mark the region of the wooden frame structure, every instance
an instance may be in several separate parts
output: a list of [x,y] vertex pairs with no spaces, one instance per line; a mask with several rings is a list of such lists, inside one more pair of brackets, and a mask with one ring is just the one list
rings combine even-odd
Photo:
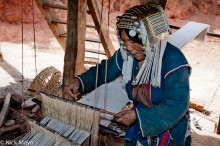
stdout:
[[[46,20],[48,25],[52,31],[57,40],[65,51],[64,63],[63,80],[63,85],[68,84],[72,80],[74,76],[81,73],[85,71],[84,67],[85,61],[85,51],[102,54],[104,54],[108,57],[110,57],[115,53],[115,49],[109,36],[107,31],[105,22],[101,19],[101,6],[99,0],[75,0],[73,1],[69,0],[67,6],[63,5],[51,4],[49,0],[34,0]],[[88,41],[102,43],[105,52],[98,52],[91,49],[85,49],[85,41]],[[96,40],[88,38],[86,38],[86,27],[91,27],[96,28],[99,35],[100,40]],[[54,9],[67,10],[67,22],[59,20]],[[96,26],[90,24],[86,24],[87,7],[89,11]],[[65,30],[62,24],[67,24],[67,30]],[[89,61],[94,65],[96,62]]]

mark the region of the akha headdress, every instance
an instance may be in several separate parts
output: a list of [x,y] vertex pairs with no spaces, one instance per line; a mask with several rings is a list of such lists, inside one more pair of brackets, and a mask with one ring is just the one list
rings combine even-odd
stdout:
[[116,22],[118,33],[118,37],[120,44],[120,50],[124,60],[122,71],[123,77],[123,83],[124,85],[131,80],[133,60],[133,57],[127,53],[126,48],[120,36],[121,29],[124,29],[130,33],[126,33],[129,38],[136,37],[136,36],[142,41],[143,49],[146,54],[145,60],[136,77],[133,81],[133,85],[136,85],[146,83],[146,84],[150,82],[152,86],[160,87],[161,71],[162,59],[165,49],[167,41],[166,37],[167,38],[171,32],[165,16],[162,7],[159,5],[150,3],[146,5],[135,6],[125,11],[123,15],[117,17],[117,24]]

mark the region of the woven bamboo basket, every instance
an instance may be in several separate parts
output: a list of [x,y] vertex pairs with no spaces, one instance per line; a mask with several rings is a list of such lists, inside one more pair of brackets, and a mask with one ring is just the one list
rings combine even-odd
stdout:
[[[30,89],[37,91],[41,91],[52,95],[61,97],[62,95],[62,87],[61,89],[62,81],[62,75],[60,71],[54,67],[52,66],[51,66],[44,69],[35,77],[30,86]],[[36,93],[32,92],[32,95],[38,98],[40,98],[40,96]]]

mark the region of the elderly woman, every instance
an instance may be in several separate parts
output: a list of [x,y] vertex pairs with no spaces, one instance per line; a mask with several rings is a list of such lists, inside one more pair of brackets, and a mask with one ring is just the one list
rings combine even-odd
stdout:
[[[76,77],[72,82],[70,86],[66,86],[66,91],[76,100],[78,100],[78,95],[88,93],[95,89],[96,83],[97,82],[98,86],[105,83],[105,77],[107,74],[107,82],[109,82],[122,75],[123,84],[127,92],[129,99],[133,101],[134,106],[131,108],[122,110],[114,116],[115,120],[129,126],[129,128],[125,136],[125,145],[130,146],[142,145],[146,146],[161,145],[159,146],[172,145],[182,146],[191,144],[188,107],[189,107],[189,85],[190,67],[186,59],[179,49],[167,42],[167,37],[169,37],[170,29],[163,12],[162,8],[158,5],[151,3],[145,5],[135,6],[125,11],[123,15],[117,18],[117,25],[118,37],[120,44],[120,49],[116,51],[114,55],[107,60],[103,60],[98,66],[98,78],[96,79],[97,66],[91,68],[86,72]],[[107,73],[106,72],[106,63],[108,64]]]

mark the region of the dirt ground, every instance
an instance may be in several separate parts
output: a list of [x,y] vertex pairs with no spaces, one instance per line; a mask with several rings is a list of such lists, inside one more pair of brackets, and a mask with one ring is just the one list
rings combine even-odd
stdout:
[[[0,50],[4,56],[0,61],[0,96],[5,97],[10,92],[15,92],[21,95],[23,90],[27,94],[27,89],[37,73],[38,73],[46,67],[53,66],[59,70],[63,71],[64,52],[54,37],[47,25],[44,21],[35,25],[36,29],[35,33],[36,39],[35,46],[36,44],[36,58],[33,39],[33,24],[24,24],[24,29],[23,33],[24,37],[24,42],[22,47],[22,27],[21,24],[11,24],[0,21]],[[192,73],[190,79],[191,93],[191,101],[204,105],[205,109],[211,112],[209,116],[191,109],[192,116],[191,119],[196,119],[202,128],[202,130],[198,130],[192,125],[193,146],[216,146],[220,145],[220,136],[214,133],[214,128],[219,118],[220,112],[220,42],[220,38],[208,37],[205,42],[193,41],[183,48],[182,50],[192,67]],[[110,27],[111,36],[114,44],[117,48],[117,40],[114,36],[114,28]],[[22,88],[22,74],[24,78],[23,89]],[[98,47],[93,45],[90,47]],[[23,47],[23,57],[22,54],[22,49]]]

